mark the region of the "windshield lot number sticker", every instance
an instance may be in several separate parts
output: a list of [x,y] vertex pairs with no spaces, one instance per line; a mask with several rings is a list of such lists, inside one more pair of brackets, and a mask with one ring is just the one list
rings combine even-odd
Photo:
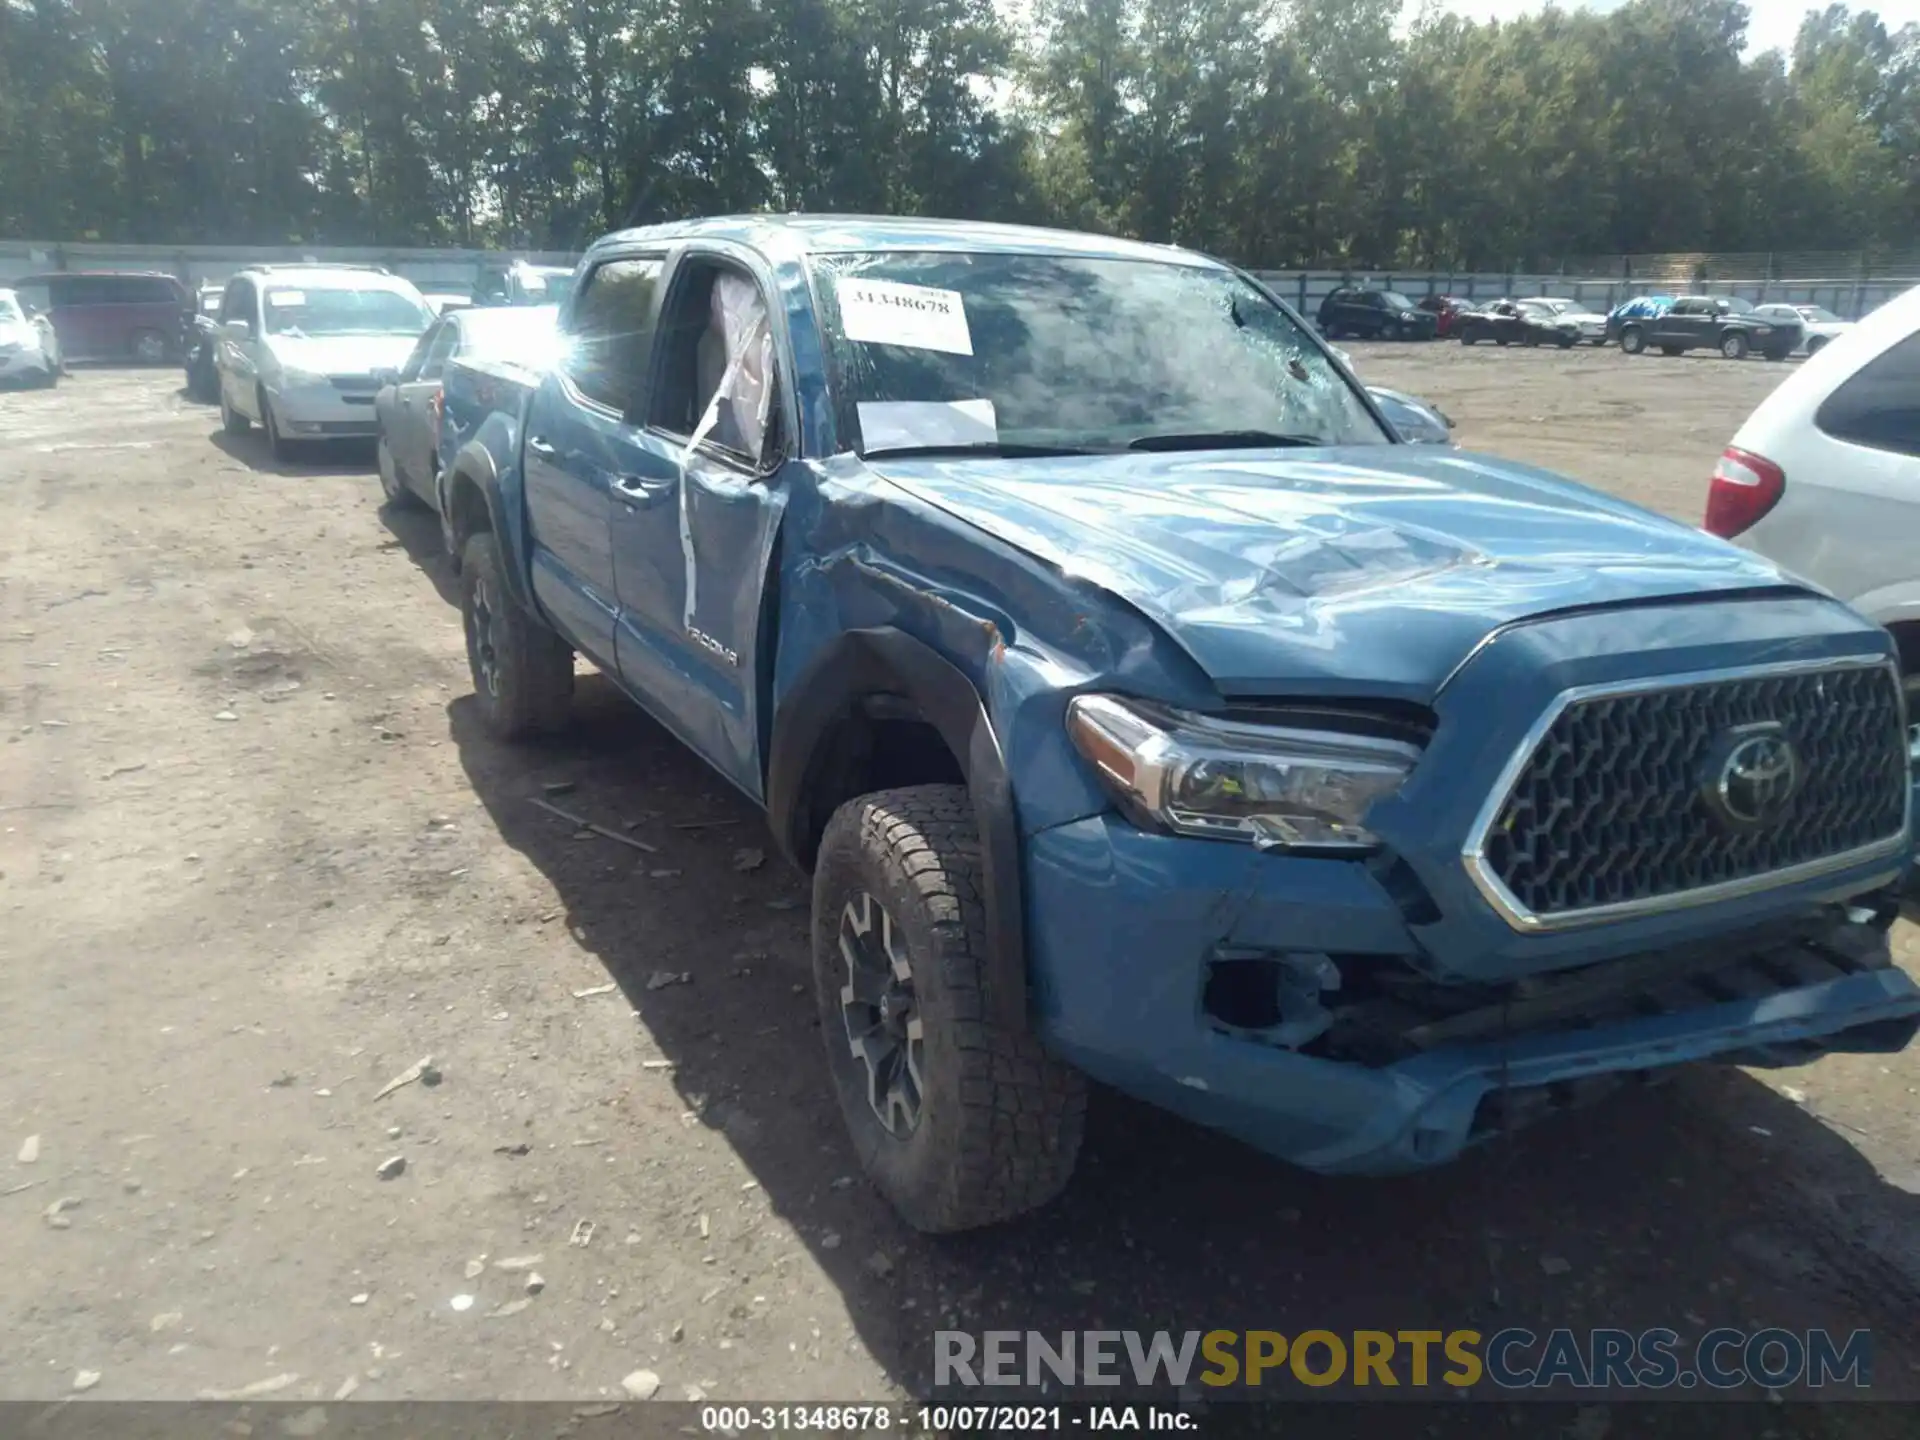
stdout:
[[842,279],[837,287],[843,332],[850,341],[895,345],[970,356],[973,352],[962,296],[956,291],[882,280]]

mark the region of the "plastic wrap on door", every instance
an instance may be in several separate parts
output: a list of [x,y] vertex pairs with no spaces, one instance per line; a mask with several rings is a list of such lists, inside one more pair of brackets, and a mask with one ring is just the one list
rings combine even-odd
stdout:
[[755,457],[763,454],[773,395],[773,342],[769,315],[757,285],[733,274],[720,274],[713,284],[710,301],[712,322],[723,338],[725,369],[688,444],[679,494],[679,527],[685,567],[685,626],[693,628],[697,609],[697,561],[691,513],[697,502],[696,490],[721,492],[738,491],[751,481],[701,458],[701,445],[709,439],[731,451]]

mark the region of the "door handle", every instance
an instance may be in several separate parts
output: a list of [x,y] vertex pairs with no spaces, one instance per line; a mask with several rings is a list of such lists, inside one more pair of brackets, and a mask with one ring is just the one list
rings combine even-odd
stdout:
[[544,459],[550,459],[557,454],[555,446],[542,437],[530,435],[526,441],[526,448]]
[[627,474],[616,474],[609,477],[611,488],[623,504],[635,509],[649,508],[673,494],[675,481],[650,481],[644,477]]

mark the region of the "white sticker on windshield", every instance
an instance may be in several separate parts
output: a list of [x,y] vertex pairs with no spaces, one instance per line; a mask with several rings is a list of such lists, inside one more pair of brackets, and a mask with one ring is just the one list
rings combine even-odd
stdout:
[[959,292],[892,281],[842,278],[837,287],[843,332],[848,339],[864,343],[887,344],[972,356],[973,352],[963,299]]
[[268,292],[266,296],[267,304],[273,307],[301,307],[306,305],[307,298],[304,292],[292,290],[277,290]]
[[998,439],[995,409],[990,399],[947,402],[858,402],[856,407],[865,451],[903,447],[993,445]]

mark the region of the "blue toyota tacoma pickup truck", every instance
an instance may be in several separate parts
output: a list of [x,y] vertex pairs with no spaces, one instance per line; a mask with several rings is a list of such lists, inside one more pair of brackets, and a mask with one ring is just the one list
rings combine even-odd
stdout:
[[1308,325],[1251,278],[1202,255],[1085,235],[915,220],[746,216],[624,232],[591,247],[560,310],[565,357],[544,373],[455,361],[445,381],[450,451],[436,486],[482,715],[507,739],[562,726],[580,654],[761,807],[783,852],[811,874],[814,989],[836,1094],[866,1172],[912,1225],[938,1232],[995,1222],[1047,1202],[1073,1170],[1090,1076],[1318,1171],[1391,1172],[1446,1161],[1475,1141],[1690,1060],[1792,1065],[1829,1050],[1897,1050],[1914,1035],[1920,991],[1889,959],[1887,936],[1909,852],[1910,770],[1901,687],[1890,637],[1832,599],[1714,538],[1527,466],[1401,441]]

